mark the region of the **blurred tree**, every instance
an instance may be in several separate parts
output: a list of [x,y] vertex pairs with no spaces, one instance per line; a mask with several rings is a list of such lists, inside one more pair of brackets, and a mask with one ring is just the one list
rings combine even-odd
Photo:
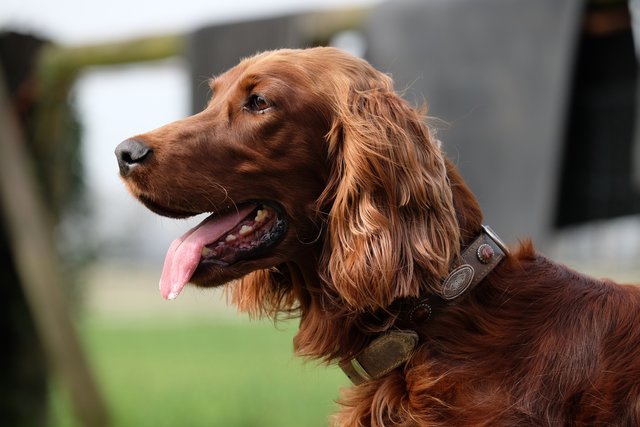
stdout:
[[[80,158],[80,128],[68,96],[78,74],[87,66],[119,64],[177,56],[183,49],[182,37],[170,35],[103,45],[69,48],[52,45],[36,37],[14,33],[2,33],[0,37],[0,81],[6,80],[7,89],[2,91],[3,112],[8,110],[4,99],[9,98],[10,109],[6,115],[17,117],[19,129],[14,129],[13,117],[4,117],[3,144],[21,143],[26,147],[7,145],[2,147],[7,177],[22,176],[25,182],[17,182],[13,186],[2,185],[3,209],[8,216],[0,221],[0,282],[5,296],[0,307],[1,332],[10,349],[0,357],[9,374],[0,378],[0,425],[13,427],[47,425],[47,363],[57,370],[68,387],[79,422],[83,425],[98,427],[108,425],[108,414],[77,339],[66,308],[66,297],[59,292],[63,275],[59,272],[68,266],[57,265],[58,256],[52,240],[51,225],[57,223],[65,209],[78,210],[81,205],[82,173]],[[33,163],[36,182],[32,180],[26,163]],[[84,258],[68,253],[64,263]],[[34,267],[34,257],[42,263]],[[86,253],[86,246],[78,249]]]
[[[4,373],[0,378],[0,425],[13,426],[29,426],[46,425],[47,413],[47,375],[44,351],[37,335],[32,317],[26,302],[16,267],[15,259],[11,251],[4,221],[0,221],[0,286],[3,296],[0,300],[0,337],[7,350],[0,352],[0,363],[4,368]],[[33,134],[32,120],[34,116],[37,95],[35,91],[34,77],[38,53],[46,43],[43,39],[15,33],[0,34],[0,64],[4,70],[7,89],[11,103],[22,126],[27,135]],[[39,169],[40,182],[46,182],[44,168]],[[29,145],[29,151],[35,154],[35,146]]]

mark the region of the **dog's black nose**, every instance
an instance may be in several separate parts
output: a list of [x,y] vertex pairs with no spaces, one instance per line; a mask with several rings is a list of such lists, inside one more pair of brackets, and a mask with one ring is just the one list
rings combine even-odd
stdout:
[[117,158],[121,176],[126,177],[133,168],[139,165],[149,159],[153,152],[149,147],[139,140],[133,139],[127,139],[118,145],[115,150],[115,154]]

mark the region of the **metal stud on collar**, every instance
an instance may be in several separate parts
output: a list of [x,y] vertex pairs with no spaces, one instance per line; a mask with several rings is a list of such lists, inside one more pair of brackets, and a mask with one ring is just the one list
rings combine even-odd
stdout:
[[412,308],[409,314],[409,321],[413,323],[423,323],[430,319],[432,313],[432,309],[430,305],[425,302],[421,302]]
[[476,256],[480,262],[484,264],[488,264],[492,259],[495,254],[495,252],[492,247],[488,244],[487,245],[486,243],[479,246],[476,252]]

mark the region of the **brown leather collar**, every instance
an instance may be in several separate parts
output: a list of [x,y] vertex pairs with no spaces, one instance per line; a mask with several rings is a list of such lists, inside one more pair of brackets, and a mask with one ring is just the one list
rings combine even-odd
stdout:
[[[341,362],[339,366],[351,380],[356,385],[372,380],[378,379],[404,364],[410,357],[418,344],[419,338],[418,334],[412,330],[397,329],[389,331],[373,340],[365,349],[351,359]],[[483,226],[481,234],[463,251],[459,259],[454,265],[449,275],[443,282],[439,298],[444,303],[455,300],[471,290],[486,277],[508,253],[507,247],[489,226]],[[421,301],[411,307],[408,314],[409,320],[413,322],[428,320],[432,313],[431,305],[426,301]]]

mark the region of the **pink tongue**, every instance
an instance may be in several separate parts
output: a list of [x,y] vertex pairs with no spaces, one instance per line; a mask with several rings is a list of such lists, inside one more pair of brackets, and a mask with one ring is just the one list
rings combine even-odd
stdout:
[[255,209],[255,205],[250,205],[240,210],[230,212],[221,216],[209,217],[177,239],[173,241],[167,252],[159,285],[162,296],[166,299],[175,299],[189,281],[200,261],[202,249],[206,245],[214,242],[234,227]]

